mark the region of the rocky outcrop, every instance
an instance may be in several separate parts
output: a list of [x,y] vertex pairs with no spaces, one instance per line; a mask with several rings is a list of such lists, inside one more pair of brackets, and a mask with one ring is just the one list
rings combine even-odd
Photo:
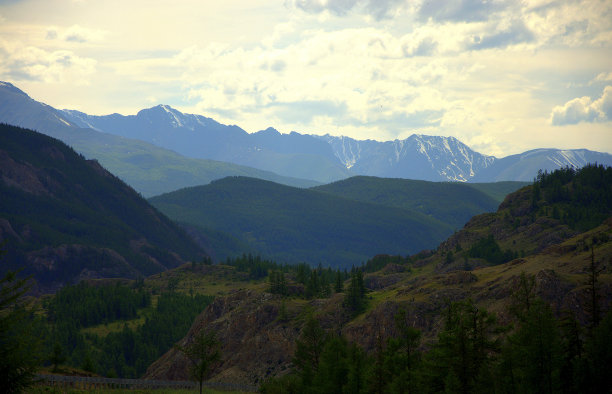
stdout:
[[[294,344],[300,333],[300,326],[279,320],[280,297],[252,290],[242,290],[225,297],[215,299],[195,321],[186,336],[179,342],[179,346],[189,346],[195,336],[202,330],[212,330],[216,332],[221,343],[222,360],[211,371],[212,380],[248,384],[257,384],[270,376],[281,374],[289,368],[294,350]],[[177,349],[171,349],[148,368],[144,378],[153,379],[185,380],[189,378],[190,361]],[[299,311],[288,310],[288,319]]]

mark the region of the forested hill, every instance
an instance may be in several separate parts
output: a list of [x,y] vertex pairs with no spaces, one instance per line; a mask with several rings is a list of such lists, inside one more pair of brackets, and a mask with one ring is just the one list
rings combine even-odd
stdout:
[[[204,229],[226,232],[249,246],[250,251],[275,258],[279,261],[300,262],[346,267],[357,265],[378,253],[411,254],[436,245],[453,231],[452,226],[418,212],[414,211],[352,200],[317,191],[294,188],[252,178],[238,177],[229,177],[204,186],[184,189],[150,199],[151,203],[174,220]],[[240,254],[246,250],[235,250]]]
[[[315,187],[311,189],[351,199],[416,211],[437,219],[448,224],[455,229],[459,229],[473,216],[486,212],[492,212],[496,210],[499,202],[483,191],[477,189],[470,184],[442,182],[358,176],[325,185]],[[517,189],[524,184],[519,182],[513,182],[508,185],[504,184],[497,187],[508,193]],[[496,192],[496,184],[492,184],[490,188],[492,192]]]
[[36,132],[12,126],[0,125],[0,241],[4,242],[8,254],[2,270],[25,267],[24,274],[33,274],[43,287],[48,288],[86,277],[135,277],[155,273],[181,264],[187,259],[197,258],[203,254],[202,249],[177,226],[151,206],[135,191],[104,169],[95,161],[86,160],[62,142]]
[[[612,339],[612,242],[612,168],[590,165],[579,170],[565,169],[538,175],[536,182],[509,195],[495,212],[478,215],[434,250],[407,256],[378,255],[345,275],[322,268],[309,271],[269,265],[268,286],[244,288],[217,299],[196,320],[180,344],[190,344],[203,332],[214,329],[222,344],[222,361],[212,369],[213,378],[255,384],[276,375],[261,387],[261,392],[401,392],[436,393],[444,392],[489,393],[544,392],[593,393],[610,392],[609,370]],[[189,362],[175,347],[150,366],[145,377],[152,379],[186,379]],[[239,266],[246,271],[250,262],[254,274],[267,265],[257,259],[243,258]],[[322,283],[324,291],[309,291]]]

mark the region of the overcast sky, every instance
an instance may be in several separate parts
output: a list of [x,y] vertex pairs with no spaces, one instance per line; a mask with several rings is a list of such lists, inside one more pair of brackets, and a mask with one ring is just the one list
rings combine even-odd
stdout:
[[0,80],[11,82],[36,99],[58,108],[78,109],[90,114],[135,114],[138,110],[166,103],[184,112],[201,114],[227,124],[237,124],[250,133],[272,126],[282,132],[343,135],[359,139],[404,139],[414,133],[457,137],[475,150],[500,157],[538,147],[581,148],[612,152],[612,0],[565,1],[399,0],[237,0],[212,1],[112,0],[0,0]]

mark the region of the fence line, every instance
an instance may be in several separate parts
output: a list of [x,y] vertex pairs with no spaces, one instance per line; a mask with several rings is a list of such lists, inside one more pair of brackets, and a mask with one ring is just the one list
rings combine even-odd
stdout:
[[[146,389],[148,390],[170,388],[175,389],[198,389],[200,383],[192,381],[179,381],[113,378],[93,377],[71,376],[40,374],[35,374],[39,383],[45,383],[53,386],[68,387],[88,390],[91,389],[105,388]],[[203,382],[203,387],[225,390],[252,392],[258,392],[257,387],[245,385],[219,382]]]

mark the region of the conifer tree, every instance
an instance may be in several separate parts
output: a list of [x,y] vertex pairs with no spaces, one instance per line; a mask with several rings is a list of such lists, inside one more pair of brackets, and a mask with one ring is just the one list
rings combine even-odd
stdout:
[[21,299],[29,287],[27,281],[23,279],[17,279],[16,272],[8,272],[0,280],[0,392],[5,393],[19,392],[32,384],[35,372],[40,362],[40,342],[33,334],[27,311],[20,305]]

